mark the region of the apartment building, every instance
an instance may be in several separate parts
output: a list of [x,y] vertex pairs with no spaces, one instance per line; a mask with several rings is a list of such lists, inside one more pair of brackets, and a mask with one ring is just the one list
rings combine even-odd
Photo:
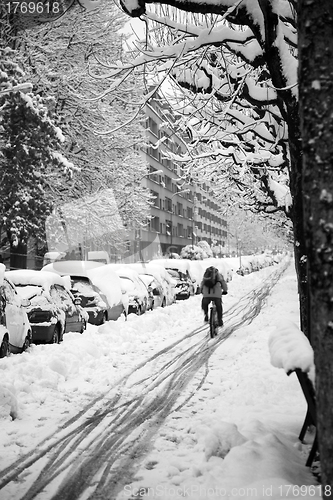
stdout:
[[148,225],[135,231],[134,242],[134,250],[135,258],[139,256],[139,260],[148,260],[172,253],[179,253],[185,245],[196,245],[200,240],[205,240],[209,243],[226,247],[227,233],[227,222],[219,212],[219,207],[207,184],[195,185],[189,179],[187,183],[179,180],[182,176],[181,166],[177,165],[173,160],[167,157],[167,153],[181,154],[186,151],[186,138],[175,133],[172,125],[174,120],[170,107],[158,100],[152,99],[146,109],[147,146],[142,152],[145,160],[149,166],[149,174],[141,181],[150,190],[154,198],[154,204],[151,208],[151,219]]

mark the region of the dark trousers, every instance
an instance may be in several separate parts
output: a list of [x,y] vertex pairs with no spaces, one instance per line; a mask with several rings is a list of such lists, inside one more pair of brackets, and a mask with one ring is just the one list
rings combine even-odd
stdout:
[[223,320],[222,318],[223,314],[222,299],[219,297],[203,297],[202,300],[202,308],[206,317],[208,317],[208,308],[211,301],[215,302],[217,311],[219,325],[221,325]]

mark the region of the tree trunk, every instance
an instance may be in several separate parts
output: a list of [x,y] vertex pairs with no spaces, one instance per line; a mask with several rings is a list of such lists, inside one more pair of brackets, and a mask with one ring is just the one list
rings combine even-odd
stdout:
[[317,411],[319,446],[322,474],[323,498],[332,498],[333,478],[333,305],[333,143],[333,47],[332,35],[333,15],[333,0],[322,0],[314,5],[312,0],[299,0],[298,26],[299,36],[299,80],[301,129],[303,145],[303,180],[304,212],[309,278],[312,342],[315,355]]
[[27,244],[21,242],[16,246],[11,245],[10,250],[10,269],[26,269],[27,265]]
[[288,122],[288,129],[290,149],[291,164],[290,173],[290,188],[293,200],[292,212],[291,216],[293,224],[295,266],[297,275],[300,312],[300,325],[301,329],[311,343],[311,330],[309,324],[310,311],[308,305],[308,290],[307,251],[305,239],[303,202],[302,181],[302,148],[300,136],[300,126],[298,105],[295,102],[294,106],[289,105]]

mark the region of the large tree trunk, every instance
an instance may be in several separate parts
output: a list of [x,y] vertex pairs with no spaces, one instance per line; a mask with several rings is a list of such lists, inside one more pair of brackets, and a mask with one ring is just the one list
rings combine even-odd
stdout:
[[294,105],[289,104],[288,123],[288,129],[290,149],[291,164],[290,173],[290,188],[293,200],[292,212],[291,216],[293,224],[295,265],[297,275],[300,310],[300,323],[301,329],[311,343],[311,331],[309,323],[310,319],[310,311],[308,305],[308,289],[307,252],[303,219],[304,215],[303,206],[302,179],[302,148],[300,136],[300,128],[298,106],[295,101]]
[[312,0],[299,0],[299,79],[301,128],[303,145],[303,186],[305,225],[309,275],[312,343],[315,355],[318,432],[323,484],[328,489],[323,488],[323,498],[332,498],[333,478],[333,261],[333,86],[333,43],[332,36],[333,14],[333,0],[322,0],[314,5]]

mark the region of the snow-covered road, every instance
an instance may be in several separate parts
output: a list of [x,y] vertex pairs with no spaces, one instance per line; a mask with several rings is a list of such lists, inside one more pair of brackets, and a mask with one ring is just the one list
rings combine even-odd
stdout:
[[[259,495],[268,486],[277,488],[276,498],[291,498],[290,491],[284,497],[284,485],[291,483],[315,488],[314,478],[304,465],[306,451],[296,440],[303,421],[306,405],[298,383],[270,364],[268,352],[268,333],[274,329],[282,314],[297,321],[298,311],[296,282],[293,267],[285,262],[245,277],[235,276],[224,299],[225,325],[221,336],[211,340],[202,319],[199,295],[164,309],[157,309],[140,317],[132,315],[127,322],[110,322],[98,328],[91,325],[83,335],[67,334],[62,345],[32,346],[29,352],[1,360],[2,389],[0,455],[0,500],[81,500],[150,498],[172,499],[231,498],[244,498],[240,486],[263,475],[261,487],[253,487]],[[249,461],[233,462],[233,451],[240,448]],[[17,404],[18,419],[11,420],[7,403]],[[317,490],[311,490],[308,497],[317,498]]]
[[[77,411],[40,441],[34,438],[35,446],[22,453],[7,466],[1,460],[0,487],[2,499],[28,500],[38,498],[45,500],[107,499],[114,499],[135,476],[139,465],[150,448],[150,444],[158,429],[169,414],[180,410],[203,385],[209,372],[209,360],[213,353],[237,330],[250,324],[260,312],[263,304],[287,266],[286,262],[263,272],[260,279],[254,274],[236,294],[232,293],[233,283],[230,284],[230,300],[225,300],[225,326],[221,335],[217,339],[209,340],[207,325],[193,329],[193,319],[189,321],[190,316],[194,316],[197,324],[202,324],[202,314],[200,310],[200,296],[166,309],[173,311],[174,321],[180,312],[182,316],[175,325],[168,341],[164,338],[164,345],[155,341],[155,349],[150,355],[139,350],[133,353],[136,362],[133,368],[122,374],[118,374],[118,379],[109,388],[81,406],[77,401]],[[139,333],[140,321],[148,327],[148,319],[135,317],[129,324],[116,322],[121,330],[136,325]],[[161,325],[159,316],[167,310],[156,310],[147,315],[151,321]],[[66,339],[62,346],[44,346],[44,356],[52,351],[66,347]],[[109,330],[110,323],[91,333],[92,337]],[[40,346],[34,346],[31,353],[26,353],[21,356],[33,355]],[[76,334],[76,344],[84,339]],[[68,369],[65,378],[71,379]],[[58,373],[67,371],[58,367]],[[115,329],[115,322],[110,328]],[[244,278],[238,278],[244,283]]]

